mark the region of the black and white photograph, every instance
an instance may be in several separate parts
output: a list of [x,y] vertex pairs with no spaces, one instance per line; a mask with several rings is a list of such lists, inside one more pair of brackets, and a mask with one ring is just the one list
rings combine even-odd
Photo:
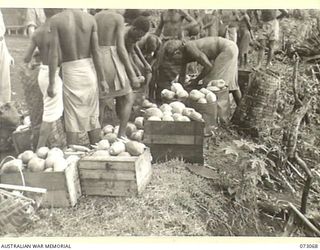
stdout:
[[[107,0],[104,8],[91,8],[88,0],[88,8],[32,8],[0,7],[0,237],[111,237],[118,236],[269,237],[320,237],[320,9],[255,9],[251,8],[225,9],[177,9],[120,9],[108,8]],[[319,248],[320,242],[310,244],[299,248]]]

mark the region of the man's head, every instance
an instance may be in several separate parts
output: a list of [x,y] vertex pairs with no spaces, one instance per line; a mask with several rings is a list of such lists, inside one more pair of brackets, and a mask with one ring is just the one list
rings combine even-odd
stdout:
[[171,40],[166,43],[164,48],[165,52],[165,55],[169,58],[175,60],[181,60],[183,56],[183,54],[184,42],[180,40]]
[[48,19],[58,13],[62,11],[62,9],[58,8],[44,8],[44,12],[47,19]]
[[128,32],[128,34],[133,41],[138,41],[149,31],[150,27],[150,22],[148,18],[143,16],[140,16],[134,20],[131,27]]
[[145,47],[148,53],[149,51],[149,53],[157,51],[160,47],[161,45],[161,41],[159,37],[153,34],[152,34],[148,35],[148,36],[146,40],[146,44]]
[[134,23],[132,22],[141,15],[141,11],[138,9],[126,9],[123,15],[124,18],[126,23],[130,24]]

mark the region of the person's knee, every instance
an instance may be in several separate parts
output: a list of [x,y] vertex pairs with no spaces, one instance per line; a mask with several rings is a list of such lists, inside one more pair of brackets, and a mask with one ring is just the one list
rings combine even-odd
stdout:
[[129,105],[134,103],[134,101],[135,97],[133,92],[129,93],[127,95],[123,96],[123,99],[124,103]]

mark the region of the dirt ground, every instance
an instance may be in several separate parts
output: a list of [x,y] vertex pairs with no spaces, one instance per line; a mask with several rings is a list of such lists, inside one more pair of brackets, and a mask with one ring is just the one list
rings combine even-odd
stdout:
[[[178,160],[173,160],[165,163],[153,164],[153,176],[151,182],[140,196],[129,198],[95,197],[81,197],[76,207],[65,209],[41,209],[37,212],[38,218],[36,222],[31,225],[25,230],[7,236],[52,236],[59,237],[65,236],[69,237],[74,236],[278,236],[282,234],[285,224],[283,219],[270,216],[264,213],[257,214],[256,207],[245,207],[240,203],[235,202],[226,195],[226,191],[222,188],[219,172],[214,180],[200,177],[190,172],[187,167],[191,165]],[[10,52],[16,61],[11,70],[13,100],[19,102],[25,109],[23,90],[19,73],[22,63],[23,56],[28,44],[27,37],[6,37],[6,42]],[[230,141],[241,138],[228,130],[220,129],[216,137],[206,140],[206,163],[217,170],[221,170],[223,166],[228,170],[229,163],[233,162],[235,158],[218,154],[214,146],[219,141]],[[278,68],[278,64],[273,67]]]

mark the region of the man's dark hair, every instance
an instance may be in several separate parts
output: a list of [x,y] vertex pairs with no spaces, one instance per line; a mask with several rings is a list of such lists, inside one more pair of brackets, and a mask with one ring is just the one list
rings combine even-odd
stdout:
[[124,18],[128,19],[133,20],[135,19],[141,15],[141,11],[138,9],[126,9],[123,15],[124,17]]
[[60,8],[44,8],[44,11],[46,18],[49,18],[62,11],[62,9]]
[[148,18],[144,16],[141,16],[137,18],[133,21],[132,26],[133,26],[141,30],[142,30],[147,33],[149,31],[150,27],[150,22]]
[[141,16],[150,17],[151,15],[151,11],[146,10],[142,12],[141,11]]

